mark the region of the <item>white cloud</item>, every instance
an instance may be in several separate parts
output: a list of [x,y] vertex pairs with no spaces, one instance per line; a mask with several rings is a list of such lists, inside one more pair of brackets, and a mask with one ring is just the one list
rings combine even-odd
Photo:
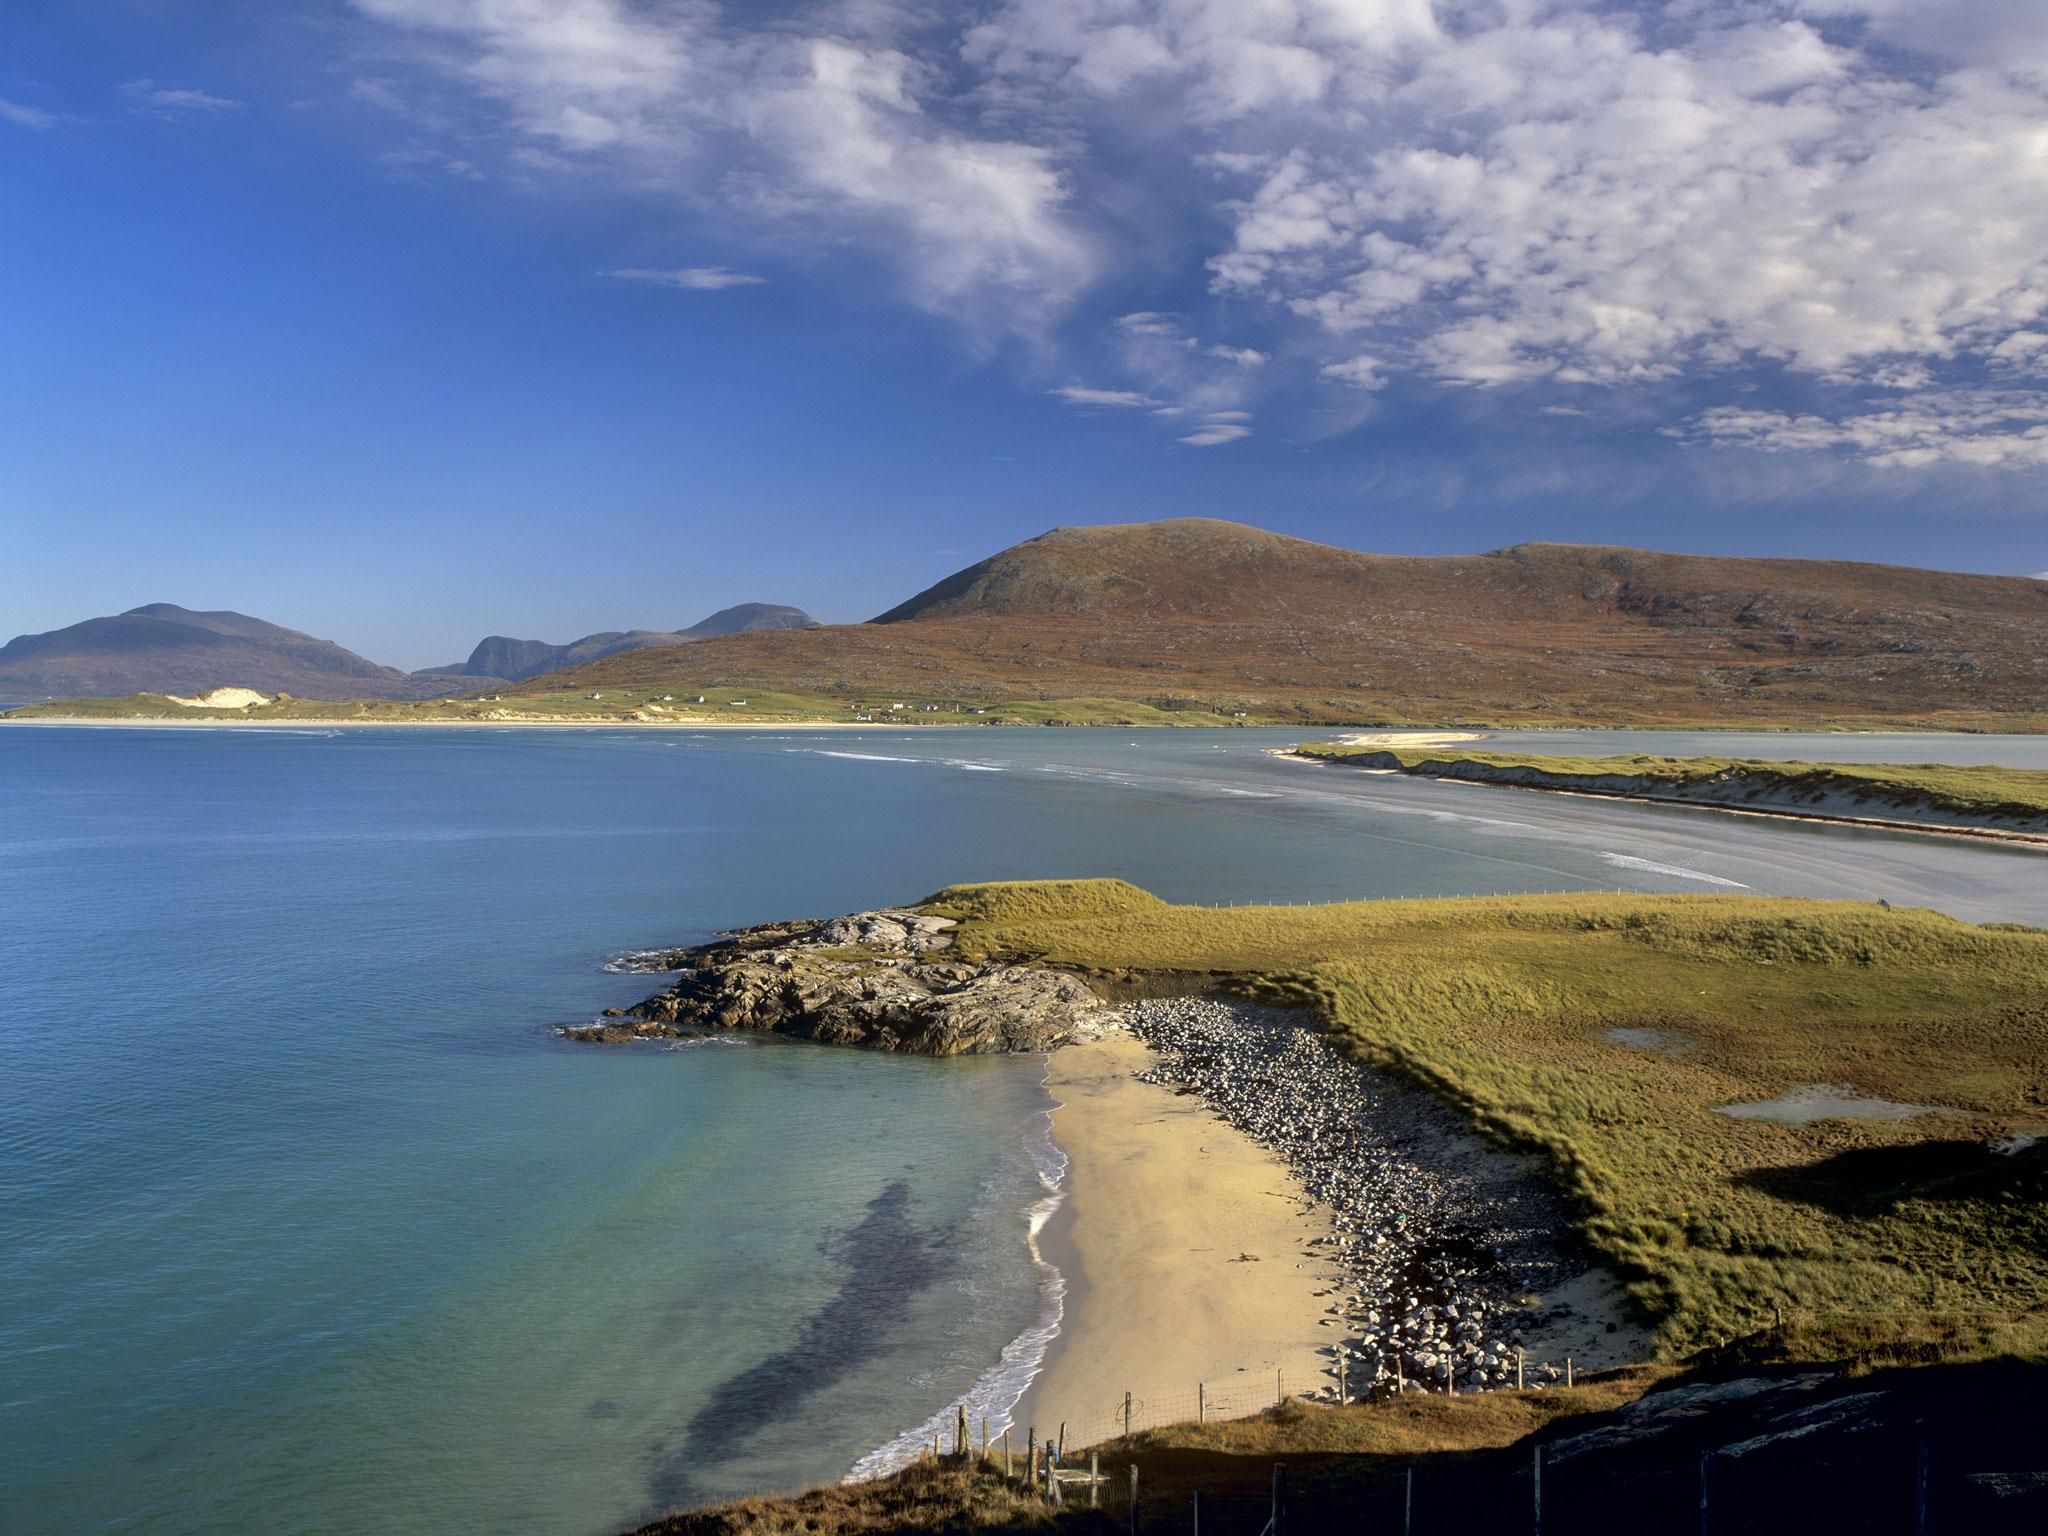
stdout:
[[45,109],[0,97],[0,120],[19,126],[39,130],[50,128],[62,120],[59,114]]
[[[1956,405],[1990,376],[2015,386],[2047,371],[2048,260],[2048,4],[2033,0],[1695,0],[1658,6],[1583,0],[1007,0],[959,9],[877,0],[809,0],[773,12],[710,0],[353,0],[407,59],[456,85],[489,114],[450,152],[471,163],[494,131],[504,161],[675,198],[730,231],[889,265],[911,301],[983,333],[1019,333],[1064,368],[1131,385],[1090,391],[1203,421],[1281,389],[1311,387],[1345,420],[1369,409],[1352,390],[1523,390],[1531,402],[1620,390],[1693,442],[1782,449],[1788,440],[1879,462],[2028,462],[2009,418]],[[1711,410],[1776,377],[1827,385],[1832,414],[1743,432]],[[1133,310],[1060,328],[1105,273]]]
[[1218,446],[1240,440],[1250,435],[1252,429],[1240,420],[1211,417],[1193,432],[1179,437],[1178,441],[1186,445],[1198,447]]
[[767,278],[754,274],[735,271],[723,266],[706,266],[669,269],[635,268],[612,269],[599,274],[608,277],[694,291],[714,291],[740,286],[764,284]]
[[1154,406],[1156,415],[1171,407],[1160,407],[1160,402],[1149,396],[1135,391],[1099,388],[1070,384],[1055,388],[1049,392],[1071,405],[1082,407],[1137,408]]
[[1919,468],[1947,464],[1992,469],[2021,469],[2048,466],[2048,396],[2007,391],[1959,390],[1930,393],[1892,406],[1827,416],[1729,406],[1710,409],[1675,434],[1723,446],[1736,446],[1772,453],[1846,449],[1875,465],[1887,468]]
[[238,110],[244,103],[193,88],[166,87],[148,79],[136,79],[124,83],[120,90],[136,105],[136,110],[164,116],[219,113]]

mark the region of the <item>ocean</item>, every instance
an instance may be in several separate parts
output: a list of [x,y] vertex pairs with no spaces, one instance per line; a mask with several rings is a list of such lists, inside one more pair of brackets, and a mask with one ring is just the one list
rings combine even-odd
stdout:
[[[2048,922],[2048,862],[2038,853],[1944,840],[1389,780],[1269,757],[1296,732],[1069,730],[758,731],[0,729],[0,1527],[12,1533],[502,1533],[596,1536],[664,1506],[833,1479],[913,1443],[965,1393],[998,1427],[1060,1316],[1061,1284],[1032,1248],[1061,1173],[1039,1060],[923,1061],[760,1041],[594,1049],[554,1034],[657,988],[619,959],[752,922],[910,901],[959,879],[1119,874],[1172,899],[1220,902],[1615,888],[1876,896],[1976,917]],[[1500,738],[1562,750],[1677,750],[2048,765],[2042,738],[1549,734]]]

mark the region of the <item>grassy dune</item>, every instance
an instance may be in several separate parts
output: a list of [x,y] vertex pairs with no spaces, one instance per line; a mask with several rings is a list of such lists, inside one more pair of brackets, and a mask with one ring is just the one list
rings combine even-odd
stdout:
[[[2048,1125],[2048,933],[1850,903],[1720,896],[1561,896],[1218,909],[1174,907],[1119,881],[955,886],[930,899],[930,909],[963,919],[962,946],[971,953],[1032,957],[1131,986],[1158,972],[1311,1007],[1344,1048],[1429,1086],[1501,1140],[1541,1153],[1575,1204],[1586,1240],[1619,1268],[1671,1356],[1764,1326],[1783,1307],[1801,1351],[1823,1358],[1847,1346],[1976,1354],[2048,1342],[2048,1141],[2004,1156],[1984,1144]],[[1763,1100],[1818,1082],[1937,1111],[1902,1120],[1829,1119],[1803,1126],[1730,1118],[1716,1107]],[[1651,1031],[1656,1050],[1616,1039],[1615,1030]]]
[[1699,756],[1678,758],[1642,755],[1565,756],[1366,747],[1307,742],[1296,749],[1298,755],[1323,760],[1389,766],[1420,776],[1483,778],[1499,772],[1531,774],[1543,788],[1596,788],[1602,781],[1635,780],[1651,790],[1707,790],[1737,806],[1759,792],[1783,791],[1805,801],[1843,794],[1867,801],[1872,816],[1882,816],[1885,805],[1920,808],[1978,818],[2037,818],[2048,816],[2048,771],[1982,766],[1822,763]]

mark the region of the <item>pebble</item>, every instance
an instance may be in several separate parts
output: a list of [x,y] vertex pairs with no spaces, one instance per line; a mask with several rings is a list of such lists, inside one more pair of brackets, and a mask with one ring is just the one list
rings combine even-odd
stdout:
[[[1512,1158],[1473,1156],[1474,1135],[1447,1106],[1385,1073],[1346,1059],[1296,1015],[1210,999],[1170,999],[1129,1004],[1123,1021],[1160,1059],[1142,1078],[1201,1096],[1223,1119],[1281,1158],[1304,1193],[1331,1214],[1332,1234],[1310,1243],[1344,1271],[1323,1324],[1350,1330],[1349,1391],[1354,1398],[1390,1394],[1405,1376],[1409,1387],[1446,1385],[1455,1368],[1460,1391],[1512,1383],[1515,1341],[1540,1319],[1513,1298],[1540,1292],[1583,1266],[1567,1258],[1552,1238],[1568,1226],[1556,1193]],[[1455,1146],[1460,1157],[1431,1157]]]

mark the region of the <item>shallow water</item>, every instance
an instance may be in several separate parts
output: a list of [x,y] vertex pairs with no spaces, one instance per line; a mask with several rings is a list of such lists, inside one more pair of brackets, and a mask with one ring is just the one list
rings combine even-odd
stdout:
[[[0,1296],[0,1527],[12,1532],[601,1532],[665,1501],[833,1478],[980,1382],[993,1401],[1021,1378],[1051,1301],[1026,1239],[1053,1164],[1036,1062],[905,1060],[772,1044],[602,1050],[565,1045],[551,1031],[654,989],[606,961],[731,925],[915,899],[950,880],[1120,874],[1175,900],[1232,901],[1613,888],[1880,895],[1973,916],[2048,921],[2048,863],[2038,854],[1937,840],[1376,778],[1265,755],[1296,732],[1013,731],[804,732],[0,730]],[[1914,737],[1914,754],[2048,766],[2042,741]],[[1814,742],[1767,737],[1788,755],[1815,755]]]

